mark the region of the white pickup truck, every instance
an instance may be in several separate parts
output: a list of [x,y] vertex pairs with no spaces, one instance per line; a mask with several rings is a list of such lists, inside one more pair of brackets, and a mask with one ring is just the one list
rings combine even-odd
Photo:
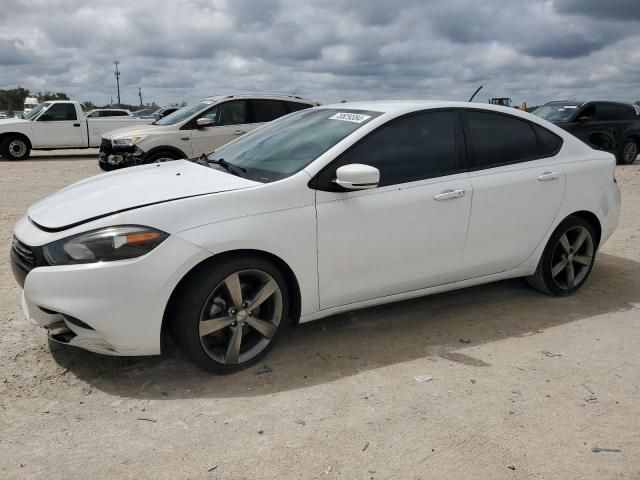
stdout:
[[4,119],[0,120],[0,155],[6,159],[15,160],[28,159],[31,150],[41,149],[45,150],[87,148],[99,147],[103,135],[115,129],[151,123],[154,119],[139,119],[131,117],[86,118],[79,103],[74,101],[48,101],[42,103],[31,110],[22,118]]

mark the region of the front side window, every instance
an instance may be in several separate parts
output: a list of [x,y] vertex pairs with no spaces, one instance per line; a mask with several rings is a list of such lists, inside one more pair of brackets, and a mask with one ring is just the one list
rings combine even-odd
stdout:
[[223,159],[227,162],[244,170],[247,178],[261,182],[269,182],[281,179],[300,171],[333,146],[381,114],[380,112],[339,109],[311,109],[293,113],[269,123],[235,141],[220,148],[208,156],[210,160]]
[[528,122],[510,116],[497,114],[489,112],[467,111],[464,115],[466,123],[466,137],[471,169],[478,169],[527,161],[538,157],[538,151],[536,137],[533,129]]
[[202,110],[214,103],[213,101],[204,101],[194,105],[183,107],[155,122],[153,122],[157,125],[173,125],[181,122],[188,119]]
[[247,119],[246,104],[247,102],[243,100],[235,100],[218,104],[197,116],[196,121],[199,119],[204,118],[211,120],[214,126],[238,125],[248,123]]
[[392,121],[376,130],[356,144],[346,152],[326,170],[320,174],[319,183],[323,189],[340,190],[339,186],[332,186],[338,168],[345,165],[357,163],[376,167],[380,172],[380,186],[385,186],[410,182],[451,174],[458,170],[458,158],[456,146],[456,113],[451,111],[440,111],[420,113]]
[[571,121],[579,106],[578,104],[562,104],[557,103],[553,104],[549,104],[541,106],[534,110],[532,113],[546,120],[554,123],[567,122]]
[[253,122],[258,123],[269,122],[278,118],[286,114],[284,103],[276,100],[254,100],[251,102],[253,111]]
[[54,103],[39,119],[39,121],[70,121],[77,120],[76,110],[74,104],[64,103]]

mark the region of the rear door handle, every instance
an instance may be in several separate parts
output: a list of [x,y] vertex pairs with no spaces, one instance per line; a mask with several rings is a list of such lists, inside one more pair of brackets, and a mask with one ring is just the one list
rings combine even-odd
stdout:
[[247,133],[247,131],[241,130],[236,130],[235,132],[234,130],[234,135],[242,135]]
[[537,177],[537,180],[542,181],[547,181],[559,179],[560,175],[558,172],[545,172],[543,173]]
[[448,189],[434,196],[435,201],[439,201],[463,197],[465,195],[465,191],[463,190],[456,190]]

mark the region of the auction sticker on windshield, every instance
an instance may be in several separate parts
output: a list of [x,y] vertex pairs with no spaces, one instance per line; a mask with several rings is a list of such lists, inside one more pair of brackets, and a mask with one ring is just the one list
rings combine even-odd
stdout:
[[356,123],[361,123],[372,117],[369,115],[343,112],[339,112],[328,118],[330,119],[346,121]]

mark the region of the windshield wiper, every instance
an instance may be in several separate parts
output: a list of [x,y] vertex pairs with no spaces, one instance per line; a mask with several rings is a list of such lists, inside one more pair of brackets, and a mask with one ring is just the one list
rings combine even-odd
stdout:
[[244,176],[241,174],[246,174],[247,170],[243,167],[232,164],[226,161],[222,158],[216,159],[209,159],[206,154],[202,154],[201,156],[192,160],[197,163],[208,166],[212,164],[218,165],[222,167],[230,173],[237,176]]

